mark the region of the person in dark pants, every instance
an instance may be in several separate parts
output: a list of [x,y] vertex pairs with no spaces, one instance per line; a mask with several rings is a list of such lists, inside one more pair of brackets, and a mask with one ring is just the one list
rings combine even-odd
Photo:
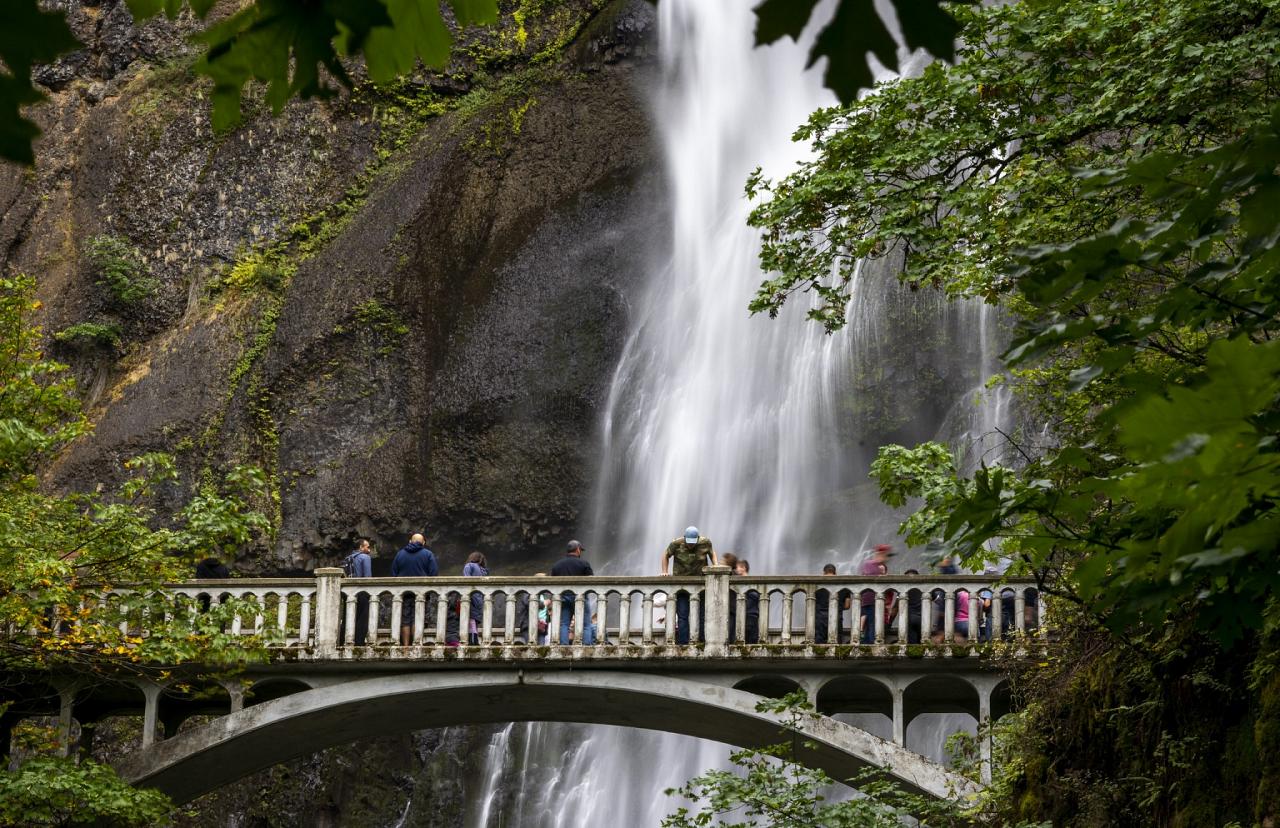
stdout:
[[[432,551],[425,546],[425,538],[421,533],[415,533],[405,547],[398,551],[392,563],[391,577],[435,577],[439,574],[437,561]],[[405,593],[402,606],[401,629],[401,645],[408,646],[412,639],[414,619],[414,593]]]
[[[923,595],[918,589],[906,592],[905,600],[907,615],[907,644],[918,644],[922,641],[921,632]],[[905,575],[919,575],[918,569],[909,569],[904,572]],[[900,600],[899,605],[900,610],[902,602]]]
[[[743,598],[746,605],[745,616],[744,643],[753,644],[759,643],[759,621],[760,617],[759,602],[759,592],[748,588],[743,594]],[[748,560],[739,557],[735,565],[735,574],[741,576],[749,575],[750,569]]]
[[[591,565],[581,557],[584,550],[582,544],[576,540],[571,540],[567,546],[565,555],[552,567],[550,575],[554,577],[577,577],[594,575]],[[570,644],[570,631],[575,611],[575,593],[566,589],[561,595],[560,644]],[[582,645],[592,645],[595,641],[595,628],[590,619],[591,610],[584,600],[584,609],[587,616],[584,620]]]
[[[370,542],[365,538],[358,541],[356,549],[344,559],[344,571],[349,578],[372,578]],[[367,632],[370,604],[370,595],[366,592],[356,596],[354,640],[355,646],[364,646],[367,642]]]
[[[875,642],[876,619],[874,594],[873,590],[864,590],[860,596],[860,605],[862,632],[860,640],[862,644],[871,644]],[[886,544],[879,544],[873,548],[873,554],[860,566],[860,574],[867,576],[879,576],[887,574],[887,566],[891,551],[891,547]]]
[[[816,592],[814,643],[819,644],[828,644],[828,629],[830,617],[830,593],[826,588],[820,588]],[[827,576],[834,576],[838,573],[834,564],[828,563],[823,566],[822,575]],[[842,620],[839,606],[837,609],[837,621],[839,626]],[[839,630],[836,638],[839,640]]]
[[[663,576],[667,575],[670,568],[677,577],[701,575],[704,566],[717,564],[712,544],[709,539],[701,536],[697,527],[691,526],[686,529],[683,537],[674,539],[666,548],[663,554],[660,571]],[[689,611],[690,607],[690,597],[687,591],[682,590],[676,593],[676,613],[677,617],[676,644],[688,644],[690,639]],[[669,562],[674,558],[674,566]]]
[[[227,579],[231,577],[229,569],[217,559],[210,557],[197,563],[194,576],[197,579]],[[212,603],[208,594],[201,594],[198,599],[201,612],[208,612]]]

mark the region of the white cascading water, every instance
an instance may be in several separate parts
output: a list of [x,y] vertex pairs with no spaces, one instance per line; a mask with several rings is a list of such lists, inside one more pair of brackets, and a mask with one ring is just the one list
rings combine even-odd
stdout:
[[[758,233],[748,226],[744,182],[756,165],[777,179],[806,157],[807,147],[791,142],[791,134],[815,109],[835,103],[816,70],[805,71],[808,45],[788,41],[753,49],[754,16],[747,0],[665,0],[658,4],[663,83],[655,96],[655,123],[662,138],[672,219],[670,249],[655,253],[652,277],[633,308],[633,327],[613,379],[604,425],[603,465],[592,534],[583,538],[597,572],[656,575],[665,544],[693,523],[719,550],[750,559],[754,574],[816,572],[825,560],[838,560],[846,572],[858,551],[890,534],[895,520],[886,510],[839,500],[838,493],[864,483],[869,456],[840,447],[839,404],[850,374],[868,361],[869,344],[895,336],[885,320],[891,277],[854,291],[847,330],[832,336],[804,318],[803,307],[787,307],[777,320],[749,316],[746,307],[761,280]],[[655,826],[679,804],[661,792],[728,760],[724,745],[657,732],[567,725],[517,724],[496,733],[487,755],[482,800],[469,814],[469,825],[523,828],[569,825]],[[972,387],[984,379],[992,362],[987,311],[973,306],[950,309],[937,297],[907,300],[929,302],[939,327],[958,332],[977,353],[947,357],[962,366],[964,399],[917,424],[925,439],[973,404]],[[938,754],[941,736],[936,726],[917,738],[924,753]],[[860,716],[853,720],[887,737],[888,719]],[[953,426],[961,434],[990,431],[990,423],[966,421]]]

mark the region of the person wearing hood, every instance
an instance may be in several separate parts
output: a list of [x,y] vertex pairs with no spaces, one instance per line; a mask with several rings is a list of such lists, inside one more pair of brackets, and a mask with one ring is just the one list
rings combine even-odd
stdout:
[[[425,546],[425,540],[423,534],[415,533],[406,546],[399,550],[393,560],[391,571],[391,577],[434,577],[439,574],[437,561],[432,551]],[[401,644],[406,646],[411,642],[414,614],[414,597],[412,593],[406,593],[402,608]]]
[[[198,579],[227,579],[231,577],[229,569],[217,558],[209,557],[197,563],[194,577]],[[202,612],[209,612],[211,601],[209,594],[201,594],[198,600]]]

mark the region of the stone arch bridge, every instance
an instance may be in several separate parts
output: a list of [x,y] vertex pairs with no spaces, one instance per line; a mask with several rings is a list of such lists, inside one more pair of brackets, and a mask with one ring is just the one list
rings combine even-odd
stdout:
[[[843,780],[869,768],[918,793],[954,799],[974,794],[979,785],[905,748],[906,727],[925,713],[966,713],[983,725],[1011,709],[1007,668],[1044,651],[1045,610],[1031,582],[966,576],[798,577],[731,577],[725,567],[709,567],[702,578],[344,578],[340,569],[319,569],[314,579],[247,579],[184,582],[165,590],[189,611],[237,598],[253,614],[236,615],[227,631],[268,641],[274,656],[202,694],[173,689],[198,667],[175,669],[171,683],[137,679],[88,687],[73,680],[55,681],[44,706],[19,699],[0,722],[6,747],[8,731],[23,716],[57,713],[68,751],[75,731],[81,750],[91,745],[94,724],[116,714],[142,714],[142,746],[114,762],[125,778],[185,802],[256,770],[359,738],[440,726],[535,721],[598,723],[664,730],[750,748],[785,740],[781,716],[756,709],[761,698],[802,690],[817,709],[799,725],[801,760]],[[882,739],[834,717],[842,713],[881,713],[893,722],[893,739]],[[688,598],[688,643],[682,644],[674,597]],[[868,644],[859,643],[858,622],[864,614],[872,623]],[[983,779],[989,779],[990,744],[981,740]]]

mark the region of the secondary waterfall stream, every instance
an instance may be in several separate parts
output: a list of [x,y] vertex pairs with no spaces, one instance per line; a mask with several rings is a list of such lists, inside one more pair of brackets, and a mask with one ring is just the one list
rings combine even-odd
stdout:
[[[805,70],[807,47],[785,40],[766,48],[752,48],[754,18],[745,0],[664,0],[658,5],[662,82],[654,95],[654,120],[663,144],[670,214],[670,249],[637,252],[652,259],[651,278],[632,308],[632,329],[615,372],[602,430],[603,460],[591,534],[582,538],[597,571],[656,575],[664,545],[693,523],[719,550],[750,559],[753,573],[816,572],[827,559],[848,567],[867,543],[892,539],[895,516],[878,504],[865,474],[880,433],[859,417],[855,388],[880,375],[895,351],[916,349],[918,361],[936,370],[945,399],[903,411],[894,434],[924,440],[943,430],[972,435],[990,430],[993,407],[971,400],[990,368],[994,325],[982,306],[954,306],[931,294],[907,294],[877,262],[860,275],[845,331],[831,336],[804,318],[801,295],[775,320],[748,315],[747,304],[761,280],[758,232],[748,227],[744,182],[756,165],[775,178],[791,170],[808,151],[789,137],[814,109],[835,103],[816,70]],[[661,792],[727,760],[726,746],[651,731],[537,724],[510,726],[490,743],[482,799],[470,813],[470,824],[516,826],[585,825],[656,826],[677,804]],[[900,323],[908,316],[938,336],[928,343]],[[887,737],[888,720],[864,723]],[[911,383],[910,374],[882,382]]]

